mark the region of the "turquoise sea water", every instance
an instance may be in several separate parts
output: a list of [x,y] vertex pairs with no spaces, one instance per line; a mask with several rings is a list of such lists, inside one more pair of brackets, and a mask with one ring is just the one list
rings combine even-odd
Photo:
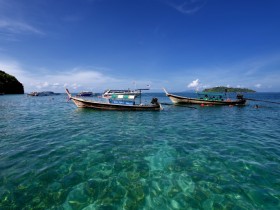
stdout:
[[[5,95],[0,97],[0,209],[118,209],[263,209],[280,209],[280,105],[257,102],[252,102],[244,107],[199,107],[195,109],[165,105],[162,112],[134,112],[98,111],[77,109],[72,102],[66,103],[66,94],[50,97],[28,97],[24,95]],[[280,93],[261,93],[247,96],[265,100],[280,101]],[[161,102],[171,102],[162,94],[151,94],[149,98],[156,95]],[[255,103],[259,105],[259,109],[254,108]]]

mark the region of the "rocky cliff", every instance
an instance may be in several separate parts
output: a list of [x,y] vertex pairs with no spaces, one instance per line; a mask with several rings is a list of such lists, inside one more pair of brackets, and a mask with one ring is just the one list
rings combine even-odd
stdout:
[[8,74],[3,71],[0,70],[0,94],[24,94],[24,89],[22,84],[13,76]]

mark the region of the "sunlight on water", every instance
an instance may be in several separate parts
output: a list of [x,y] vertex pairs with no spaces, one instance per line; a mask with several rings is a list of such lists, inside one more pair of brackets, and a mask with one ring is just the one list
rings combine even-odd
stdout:
[[[17,95],[18,96],[1,96],[0,101],[1,120],[0,125],[0,209],[147,209],[280,209],[280,203],[280,153],[279,132],[280,118],[279,105],[261,104],[264,108],[254,109],[252,103],[245,107],[199,107],[192,109],[184,107],[166,106],[163,112],[108,112],[77,109],[72,103],[66,103],[66,95],[51,97],[29,97]],[[167,98],[162,94],[158,96],[161,101],[169,102]],[[273,94],[274,99],[280,100],[279,94]],[[260,96],[270,99],[270,94]]]

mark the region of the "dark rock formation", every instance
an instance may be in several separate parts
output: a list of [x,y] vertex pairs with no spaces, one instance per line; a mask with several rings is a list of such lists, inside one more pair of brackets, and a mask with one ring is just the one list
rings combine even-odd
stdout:
[[24,89],[22,83],[21,83],[13,76],[8,74],[3,71],[0,70],[0,93],[3,94],[24,94]]

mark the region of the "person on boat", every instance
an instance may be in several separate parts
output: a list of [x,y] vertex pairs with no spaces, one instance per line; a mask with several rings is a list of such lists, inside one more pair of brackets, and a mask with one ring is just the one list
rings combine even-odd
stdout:
[[152,98],[151,104],[159,105],[158,100],[158,98]]

